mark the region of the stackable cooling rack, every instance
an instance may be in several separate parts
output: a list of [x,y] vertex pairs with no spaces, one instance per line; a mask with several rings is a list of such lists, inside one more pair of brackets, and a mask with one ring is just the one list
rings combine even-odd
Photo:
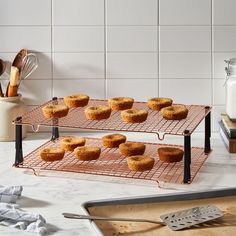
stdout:
[[[16,147],[15,166],[24,168],[48,170],[58,170],[92,174],[124,177],[176,183],[190,183],[196,175],[198,171],[203,164],[211,150],[210,143],[211,125],[210,121],[211,107],[207,106],[193,105],[186,106],[189,111],[187,119],[178,121],[162,119],[160,112],[149,109],[146,103],[142,102],[135,102],[132,108],[145,109],[149,112],[146,122],[140,123],[128,124],[122,121],[120,115],[120,111],[112,111],[110,118],[105,120],[95,121],[87,120],[84,113],[86,107],[70,109],[67,116],[59,119],[46,119],[43,115],[41,108],[46,105],[53,104],[63,104],[63,98],[53,98],[53,99],[25,114],[21,117],[17,117],[14,123],[16,127]],[[125,157],[120,155],[116,148],[110,149],[103,147],[100,139],[87,139],[87,143],[94,144],[102,148],[102,153],[100,158],[94,161],[84,162],[77,160],[69,151],[62,160],[50,163],[41,161],[39,157],[39,149],[51,146],[58,145],[59,133],[59,127],[99,130],[125,131],[132,132],[155,133],[159,140],[163,140],[166,134],[183,136],[184,140],[184,146],[179,148],[184,149],[184,158],[182,162],[176,163],[162,163],[157,156],[157,148],[161,145],[157,144],[146,143],[147,148],[145,154],[153,156],[156,160],[154,167],[151,171],[138,172],[130,171],[127,166]],[[35,132],[39,131],[40,126],[48,126],[52,127],[52,136],[51,140],[40,147],[23,158],[22,141],[22,125],[30,125]],[[191,135],[197,127],[205,118],[205,143],[204,148],[195,147],[191,148]],[[88,106],[107,105],[107,100],[98,100],[90,99]]]
[[[165,182],[177,184],[183,183],[183,162],[171,163],[165,163],[159,160],[157,153],[157,148],[162,147],[166,145],[153,143],[144,143],[146,146],[145,155],[151,156],[156,160],[152,170],[141,172],[137,172],[129,170],[127,164],[126,157],[120,154],[118,148],[107,148],[102,145],[102,140],[95,138],[86,138],[86,144],[101,147],[101,155],[98,160],[88,161],[81,161],[77,159],[73,152],[66,152],[63,160],[54,162],[48,162],[42,161],[39,157],[40,150],[50,147],[60,147],[59,140],[61,137],[54,141],[49,141],[44,144],[29,154],[24,157],[23,163],[19,164],[18,167],[29,168],[33,170],[36,175],[40,174],[41,169],[42,170],[66,171],[92,174],[97,175],[104,175],[120,177],[151,180],[158,182]],[[202,148],[193,147],[191,150],[192,161],[191,176],[190,182],[192,182],[198,171],[206,160],[207,156]],[[183,147],[175,145],[168,145],[174,147],[183,148]]]

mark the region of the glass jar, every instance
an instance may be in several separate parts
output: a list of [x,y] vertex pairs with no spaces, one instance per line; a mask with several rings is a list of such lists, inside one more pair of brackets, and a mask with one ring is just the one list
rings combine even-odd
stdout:
[[225,82],[226,88],[226,112],[230,119],[234,121],[236,121],[236,58],[232,58],[234,59],[226,60],[224,61],[227,63],[227,67],[225,68],[226,72],[226,84]]
[[[1,110],[0,119],[0,141],[14,141],[15,139],[15,125],[11,122],[17,118],[15,117],[21,116],[25,113],[26,109],[25,105],[21,99],[21,95],[19,95],[15,97],[0,97],[0,112]],[[26,127],[22,125],[22,138],[26,138]]]

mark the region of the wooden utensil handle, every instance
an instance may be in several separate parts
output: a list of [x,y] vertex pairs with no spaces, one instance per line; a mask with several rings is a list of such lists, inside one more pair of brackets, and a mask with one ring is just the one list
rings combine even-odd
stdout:
[[9,82],[6,93],[7,98],[8,97],[13,97],[18,96],[18,86],[11,86]]
[[0,85],[0,97],[4,97],[4,93],[3,95],[1,84]]

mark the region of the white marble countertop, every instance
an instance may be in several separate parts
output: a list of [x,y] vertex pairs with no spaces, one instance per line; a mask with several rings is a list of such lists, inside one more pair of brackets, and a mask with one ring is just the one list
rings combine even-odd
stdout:
[[[181,185],[181,188],[175,189],[159,189],[155,183],[133,182],[131,180],[103,177],[68,173],[64,174],[56,172],[54,176],[46,173],[41,176],[35,176],[30,172],[26,170],[13,168],[15,153],[15,146],[14,142],[0,142],[0,170],[1,178],[0,185],[8,186],[13,185],[21,185],[24,187],[22,197],[17,202],[24,210],[37,212],[44,216],[48,223],[57,231],[52,235],[66,235],[82,235],[91,236],[96,235],[88,220],[76,220],[66,219],[60,214],[64,212],[83,213],[80,205],[86,201],[91,200],[125,197],[172,193],[187,191],[197,191],[224,188],[227,187],[236,187],[235,176],[236,178],[236,155],[229,154],[225,148],[218,134],[214,134],[211,140],[213,151],[203,166],[192,184],[188,185]],[[30,134],[23,142],[24,155],[33,150],[50,138],[50,134],[46,133],[40,134]],[[157,142],[155,135],[126,133],[129,140]],[[1,226],[0,233],[6,236],[11,235],[27,235],[26,233],[16,229],[12,229]],[[201,134],[192,136],[192,146],[203,146],[204,140],[203,141],[204,134]],[[183,144],[183,137],[166,136],[164,143],[168,143]],[[96,132],[85,133],[80,135],[86,136],[101,137],[104,133]]]

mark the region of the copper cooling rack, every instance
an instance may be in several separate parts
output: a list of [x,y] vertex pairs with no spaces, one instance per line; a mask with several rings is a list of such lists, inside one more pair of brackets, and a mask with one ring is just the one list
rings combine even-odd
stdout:
[[[148,108],[146,103],[142,102],[135,102],[132,108],[144,109],[148,110],[149,115],[146,121],[142,123],[128,124],[122,121],[120,115],[120,111],[112,111],[111,117],[105,120],[97,121],[91,121],[86,119],[84,112],[85,107],[81,108],[74,108],[70,109],[67,116],[59,119],[46,119],[43,115],[41,108],[46,105],[54,103],[63,104],[63,98],[59,98],[55,101],[52,100],[36,108],[22,116],[22,120],[14,123],[20,124],[24,124],[31,125],[34,131],[37,131],[40,126],[66,127],[69,128],[94,129],[92,130],[110,130],[136,132],[158,133],[177,135],[183,135],[185,130],[189,130],[189,135],[193,132],[199,124],[207,115],[210,111],[212,107],[208,107],[199,105],[189,105],[185,106],[189,109],[189,113],[187,118],[183,120],[177,121],[171,120],[167,120],[163,119],[159,111],[154,111]],[[107,105],[107,100],[96,100],[90,99],[88,106]]]
[[[39,157],[39,152],[41,149],[53,146],[55,147],[59,146],[59,140],[49,141],[24,157],[23,163],[22,163],[16,167],[33,169],[35,174],[40,173],[40,170],[48,170],[83,173],[88,174],[112,176],[137,179],[152,180],[158,182],[164,182],[178,184],[183,184],[183,168],[184,164],[183,161],[175,163],[165,163],[159,160],[157,153],[157,148],[163,146],[168,146],[165,144],[145,143],[146,147],[145,155],[151,156],[155,158],[155,163],[153,169],[149,171],[140,172],[130,171],[127,166],[126,157],[120,154],[118,148],[105,148],[102,144],[101,139],[93,138],[86,138],[86,145],[94,145],[100,147],[102,151],[99,159],[91,161],[79,161],[72,152],[67,152],[61,161],[49,162],[42,161]],[[191,178],[190,182],[192,182],[197,173],[209,155],[204,153],[204,148],[193,147],[191,150],[192,159],[191,160]],[[178,147],[183,149],[183,146],[171,145],[167,145]]]

